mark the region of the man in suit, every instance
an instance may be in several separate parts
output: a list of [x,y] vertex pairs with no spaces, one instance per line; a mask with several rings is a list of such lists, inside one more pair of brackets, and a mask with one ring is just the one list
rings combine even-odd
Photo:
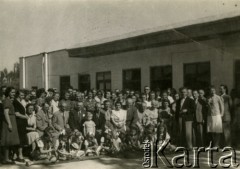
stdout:
[[136,126],[138,121],[138,116],[137,109],[134,105],[133,107],[133,102],[131,98],[128,98],[127,101],[127,111],[126,124],[126,128],[128,132],[132,126]]
[[149,86],[145,86],[144,88],[144,92],[146,96],[146,100],[149,101],[150,101],[150,91],[151,91]]
[[202,147],[203,145],[203,131],[204,115],[204,105],[201,100],[200,98],[199,100],[199,94],[197,90],[194,90],[193,92],[193,96],[195,104],[195,109],[193,121],[194,136],[193,140],[194,138],[194,145],[195,143],[197,147]]
[[38,133],[40,137],[44,134],[44,130],[48,127],[51,127],[52,126],[51,122],[51,118],[49,116],[49,105],[47,103],[43,103],[43,105],[42,109],[37,112],[36,117],[36,128]]
[[60,110],[58,112],[54,113],[52,122],[55,129],[59,132],[64,134],[67,128],[68,130],[70,127],[68,123],[69,119],[69,113],[66,109],[68,105],[67,106],[66,102],[62,101],[59,104],[59,106]]
[[54,128],[52,124],[52,122],[51,117],[52,117],[49,111],[49,104],[45,103],[44,104],[43,102],[42,109],[37,112],[36,117],[36,126],[37,126],[36,128],[38,133],[40,137],[43,136],[44,132],[47,129],[45,128],[51,127],[53,129],[53,133],[51,133],[52,135],[52,139],[55,149],[57,149],[58,145],[58,140],[59,134]]
[[177,101],[176,110],[177,115],[179,124],[180,143],[181,145],[185,142],[188,149],[192,149],[192,129],[193,117],[195,110],[195,105],[194,100],[188,97],[187,88],[182,88],[181,91],[181,99],[180,99]]
[[96,126],[95,125],[96,132],[95,136],[96,136],[97,141],[100,142],[101,137],[104,132],[106,120],[105,117],[105,112],[106,111],[102,110],[101,106],[102,107],[101,103],[96,103],[96,110],[94,112],[93,116],[93,120]]
[[80,102],[77,102],[75,109],[74,109],[70,112],[69,119],[69,125],[72,130],[76,130],[82,132],[83,132],[83,124],[85,120],[86,116],[86,112],[84,108],[83,102],[79,101]]

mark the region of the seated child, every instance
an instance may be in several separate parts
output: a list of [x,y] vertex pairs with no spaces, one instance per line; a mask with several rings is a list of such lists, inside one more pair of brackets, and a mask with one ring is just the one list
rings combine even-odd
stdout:
[[92,121],[93,116],[91,112],[88,112],[87,115],[87,121],[85,121],[83,125],[84,129],[84,136],[86,137],[88,133],[92,133],[95,137],[95,126],[96,126],[93,120]]
[[84,141],[84,138],[81,132],[77,131],[75,131],[71,134],[70,138],[70,142],[73,143],[77,143],[79,147],[79,151],[80,150],[82,149],[82,145]]
[[52,141],[52,137],[54,136],[51,135],[52,131],[51,132],[52,128],[51,127],[47,127],[49,128],[45,129],[44,135],[37,140],[35,141],[37,146],[31,154],[31,161],[26,162],[26,166],[28,166],[36,164],[51,163],[55,163],[57,160],[58,155],[56,151],[54,150],[54,146]]
[[66,132],[62,134],[59,137],[59,145],[58,149],[59,157],[60,160],[65,160],[71,158],[70,151],[71,139],[70,141],[71,131],[72,130],[68,129],[64,131]]
[[135,151],[141,150],[140,136],[140,132],[138,128],[136,127],[131,127],[130,132],[128,135],[128,149],[132,149],[130,150]]
[[97,156],[99,155],[99,151],[97,151],[99,146],[98,145],[96,138],[95,138],[93,133],[88,133],[86,136],[86,138],[84,142],[85,148],[85,154],[86,156],[90,156],[97,155]]
[[[163,146],[163,144],[167,143],[168,140],[170,140],[170,136],[167,131],[167,128],[164,122],[161,122],[158,127],[157,134],[157,144],[158,148],[161,146]],[[170,144],[169,142],[167,148],[166,146],[166,151],[173,151],[177,148],[175,146]]]
[[78,159],[83,156],[85,155],[85,153],[82,149],[81,151],[82,147],[82,143],[84,142],[84,136],[83,138],[82,133],[78,131],[74,131],[74,133],[73,131],[69,139],[70,143],[69,151],[71,155],[72,158],[76,159],[76,158]]
[[98,151],[100,151],[100,154],[111,154],[113,149],[113,145],[112,134],[111,135],[112,131],[110,129],[106,129],[103,136],[101,137],[100,142],[101,140],[100,146]]
[[154,144],[155,144],[157,138],[155,130],[155,125],[154,125],[151,123],[147,125],[144,130],[143,137],[142,139],[144,139],[141,141],[148,140]]
[[119,133],[115,130],[112,131],[112,135],[113,149],[113,154],[117,154],[121,152],[122,150],[122,142],[119,136]]

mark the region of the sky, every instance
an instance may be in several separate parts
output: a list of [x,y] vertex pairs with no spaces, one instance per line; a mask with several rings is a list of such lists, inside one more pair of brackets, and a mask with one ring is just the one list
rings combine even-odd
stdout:
[[209,18],[223,18],[230,16],[240,15],[240,0],[0,0],[0,71],[4,68],[12,69],[14,63],[19,61],[19,57],[28,56],[44,52],[48,52],[56,50],[76,47],[103,39],[108,39],[128,34],[132,32],[139,32],[156,28],[164,28],[164,26],[173,26],[179,23],[187,23],[191,21],[200,21]]

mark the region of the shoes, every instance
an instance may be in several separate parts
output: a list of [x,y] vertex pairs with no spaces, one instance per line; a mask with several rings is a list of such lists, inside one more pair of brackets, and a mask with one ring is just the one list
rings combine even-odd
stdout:
[[25,165],[28,167],[32,165],[34,163],[30,161],[27,161]]
[[17,158],[15,161],[22,163],[23,163],[27,162],[23,159]]
[[8,161],[3,161],[2,164],[7,165],[12,165],[16,163],[14,161],[6,160]]

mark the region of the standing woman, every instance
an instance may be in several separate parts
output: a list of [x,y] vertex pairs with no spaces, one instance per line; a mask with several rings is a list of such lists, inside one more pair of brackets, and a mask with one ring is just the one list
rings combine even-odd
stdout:
[[6,164],[14,164],[14,162],[9,159],[9,148],[13,147],[14,146],[19,145],[20,141],[19,142],[19,137],[17,128],[15,112],[14,107],[12,103],[14,99],[15,95],[15,89],[12,87],[8,87],[5,92],[5,96],[6,96],[5,100],[3,102],[4,113],[4,117],[2,126],[1,137],[1,145],[3,146],[4,150],[4,161],[1,163]]
[[16,119],[20,144],[18,148],[18,158],[15,160],[21,162],[25,162],[23,158],[22,151],[23,148],[26,144],[27,146],[27,131],[26,131],[28,116],[26,114],[26,110],[22,103],[21,103],[25,96],[24,91],[19,90],[19,91],[16,92],[16,98],[13,102],[14,107],[16,116]]
[[223,125],[223,129],[224,143],[225,143],[224,146],[231,146],[231,117],[232,101],[231,97],[228,94],[228,89],[226,85],[221,85],[220,88],[221,97],[223,98],[224,104],[224,114],[222,118]]

